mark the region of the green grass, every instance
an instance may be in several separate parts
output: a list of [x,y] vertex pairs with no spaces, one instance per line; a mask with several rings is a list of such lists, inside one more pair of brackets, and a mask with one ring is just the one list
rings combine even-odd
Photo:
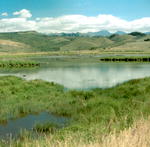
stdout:
[[109,62],[150,62],[150,56],[111,56],[109,57],[102,57],[101,56],[100,61]]
[[32,67],[36,67],[40,66],[40,64],[34,61],[30,61],[16,60],[11,60],[7,61],[5,60],[1,60],[0,63],[0,68],[17,68]]
[[35,125],[33,129],[35,132],[44,133],[52,133],[52,134],[56,132],[60,127],[56,124],[48,122],[47,123],[41,124],[40,123],[36,124]]
[[40,80],[26,81],[20,78],[9,76],[5,77],[0,77],[0,120],[1,123],[8,121],[6,120],[17,118],[23,115],[39,112],[46,111],[50,112],[57,115],[66,116],[72,119],[71,120],[69,126],[60,130],[53,134],[55,137],[55,139],[65,139],[66,134],[80,134],[80,137],[87,141],[95,140],[93,139],[94,134],[104,135],[114,130],[120,131],[132,125],[135,120],[142,118],[147,118],[150,114],[149,103],[150,105],[150,78],[138,79],[129,81],[112,88],[106,89],[97,89],[86,91],[76,91],[78,90],[65,91],[63,86],[57,84],[45,82]]

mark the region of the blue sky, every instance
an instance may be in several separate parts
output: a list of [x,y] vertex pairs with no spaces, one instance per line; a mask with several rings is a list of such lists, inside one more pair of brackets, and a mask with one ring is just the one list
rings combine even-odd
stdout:
[[27,9],[31,11],[33,15],[33,17],[57,17],[62,15],[75,14],[80,14],[88,16],[95,16],[99,14],[110,14],[114,16],[120,17],[120,18],[128,20],[132,20],[144,17],[149,17],[150,15],[150,0],[0,0],[0,13],[5,12],[11,13],[22,9]]
[[111,32],[121,31],[128,32],[138,31],[143,32],[150,32],[150,0],[0,0],[0,32],[28,31],[33,30],[44,33],[57,33],[64,32],[69,33],[76,32],[80,32],[84,33],[89,32],[95,32],[103,30],[107,30]]

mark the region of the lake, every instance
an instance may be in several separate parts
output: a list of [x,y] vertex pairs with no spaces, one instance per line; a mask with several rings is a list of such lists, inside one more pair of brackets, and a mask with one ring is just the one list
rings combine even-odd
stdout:
[[26,117],[19,118],[14,120],[10,120],[5,124],[0,124],[0,139],[5,139],[7,140],[17,138],[20,134],[21,129],[23,131],[25,130],[32,131],[35,125],[38,124],[44,124],[48,122],[56,124],[62,128],[65,127],[66,123],[68,123],[69,119],[64,117],[58,116],[56,116],[52,114],[46,112],[42,112],[42,113],[34,115],[33,114],[25,116]]
[[93,57],[84,58],[74,57],[44,57],[38,58],[40,57],[36,58],[31,58],[32,60],[39,61],[42,63],[40,68],[23,68],[25,69],[19,68],[6,69],[2,68],[0,70],[0,76],[8,75],[12,75],[24,78],[27,80],[41,79],[46,81],[53,82],[63,85],[65,88],[70,89],[83,89],[102,88],[106,88],[111,87],[129,80],[134,79],[150,76],[150,63],[135,63],[123,62],[119,63],[117,62],[113,63],[109,62],[105,63],[106,62],[100,62],[98,57],[93,58]]

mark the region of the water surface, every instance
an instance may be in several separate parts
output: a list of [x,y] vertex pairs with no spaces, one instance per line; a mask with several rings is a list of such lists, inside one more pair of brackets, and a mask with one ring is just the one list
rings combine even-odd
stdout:
[[50,57],[44,57],[40,58],[35,58],[35,60],[45,63],[39,68],[21,69],[22,68],[14,69],[0,69],[0,76],[5,75],[14,75],[20,77],[22,77],[28,80],[41,79],[46,81],[53,82],[63,85],[65,88],[72,89],[81,89],[100,88],[104,88],[111,87],[123,82],[133,79],[141,78],[145,77],[150,76],[150,63],[128,63],[130,62],[114,63],[108,62],[106,63],[100,62],[97,57],[96,60],[88,59],[79,59],[74,57],[73,59],[53,57],[49,58]]
[[35,125],[40,123],[40,124],[49,122],[54,123],[61,127],[64,127],[68,121],[68,118],[57,116],[51,114],[46,112],[42,112],[42,113],[35,115],[28,115],[22,118],[21,118],[14,120],[9,120],[6,124],[2,125],[0,125],[0,139],[7,139],[19,137],[17,136],[20,134],[21,130],[26,130],[31,131]]

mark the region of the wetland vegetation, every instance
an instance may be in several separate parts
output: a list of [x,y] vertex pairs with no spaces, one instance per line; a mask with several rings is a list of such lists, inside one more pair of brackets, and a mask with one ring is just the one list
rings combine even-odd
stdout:
[[100,61],[109,62],[150,62],[150,56],[139,56],[141,57],[137,56],[112,56],[108,57],[100,58]]
[[[14,122],[28,116],[45,112],[61,118],[62,117],[69,118],[69,124],[59,127],[56,123],[51,122],[34,124],[31,129],[24,130],[17,138],[8,140],[0,140],[0,146],[52,146],[72,146],[88,146],[98,143],[98,145],[109,137],[109,135],[115,132],[116,136],[130,128],[135,123],[141,119],[147,119],[150,114],[149,104],[150,102],[150,78],[137,79],[138,78],[149,76],[149,66],[146,62],[144,66],[140,63],[150,61],[149,50],[149,35],[141,34],[136,32],[128,34],[119,35],[115,34],[103,37],[99,36],[92,37],[86,36],[50,36],[31,31],[27,32],[5,33],[0,33],[0,83],[0,124],[4,126],[10,122]],[[42,67],[41,63],[38,61],[39,57],[46,58],[51,56],[53,62],[44,60],[44,66],[50,65],[51,68]],[[120,64],[116,63],[112,66],[111,62],[137,62],[137,64]],[[40,70],[36,70],[36,75],[31,69],[27,70],[28,67],[40,67]],[[82,61],[87,62],[79,66],[76,65]],[[108,61],[109,65],[104,65],[104,61]],[[68,63],[62,66],[62,61]],[[95,63],[89,68],[90,63]],[[10,70],[4,70],[8,68],[13,68]],[[105,81],[98,80],[99,77]],[[103,89],[99,88],[103,84]],[[7,75],[16,75],[14,76],[5,76]],[[44,80],[37,80],[37,78],[42,79]],[[130,133],[134,134],[135,130]],[[92,58],[93,54],[96,58]],[[33,58],[33,60],[27,60]],[[109,83],[110,79],[112,83]]]
[[[0,112],[0,122],[3,123],[9,121],[7,120],[18,118],[24,115],[46,111],[54,114],[60,116],[65,116],[72,119],[71,120],[68,126],[52,133],[46,133],[46,137],[52,139],[51,142],[54,145],[57,141],[61,141],[65,140],[69,136],[73,138],[77,141],[79,139],[84,140],[85,144],[92,141],[93,142],[99,137],[107,134],[115,130],[118,132],[126,128],[128,128],[137,120],[141,118],[146,118],[150,115],[150,111],[149,107],[150,99],[149,100],[150,94],[150,78],[146,78],[133,80],[129,81],[111,88],[103,89],[95,89],[86,91],[82,91],[74,90],[64,91],[64,87],[60,85],[39,80],[27,81],[17,77],[9,76],[0,77],[0,105],[1,103]],[[9,143],[14,146],[21,145],[25,145],[32,146],[32,143],[36,142],[37,144],[46,145],[48,140],[43,135],[39,134],[39,137],[33,138],[31,134],[33,133],[32,132],[26,133],[21,137],[16,140],[18,141],[13,140]],[[46,130],[46,132],[50,130],[51,125],[40,125],[39,130]],[[7,145],[7,142],[1,140],[1,145]],[[42,140],[42,144],[40,143]]]
[[33,61],[29,61],[17,60],[12,60],[6,61],[8,60],[3,60],[1,61],[0,62],[0,68],[17,68],[32,67],[39,67],[40,65],[40,63],[37,63]]

